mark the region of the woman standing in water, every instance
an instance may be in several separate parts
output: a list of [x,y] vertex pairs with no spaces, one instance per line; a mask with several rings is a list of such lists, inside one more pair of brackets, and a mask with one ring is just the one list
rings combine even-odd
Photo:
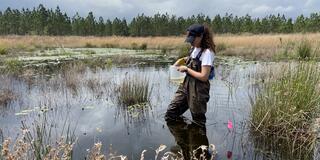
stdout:
[[178,60],[174,65],[177,66],[177,70],[181,72],[185,72],[186,76],[182,84],[181,84],[176,92],[175,96],[168,107],[165,117],[166,122],[178,120],[181,115],[186,111],[190,109],[192,116],[193,121],[200,125],[205,126],[206,120],[205,114],[207,110],[207,103],[210,97],[209,92],[210,88],[209,77],[212,78],[213,72],[213,65],[215,50],[215,45],[213,40],[213,36],[208,26],[204,25],[195,24],[190,26],[187,30],[187,37],[185,41],[191,44],[190,55],[182,59],[186,65],[178,65],[182,62]]

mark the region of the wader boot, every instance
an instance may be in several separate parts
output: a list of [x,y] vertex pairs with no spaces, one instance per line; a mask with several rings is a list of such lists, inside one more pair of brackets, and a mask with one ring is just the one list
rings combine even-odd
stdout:
[[[210,85],[209,80],[204,82],[197,79],[188,74],[187,74],[183,82],[179,87],[175,94],[174,98],[169,105],[165,116],[165,120],[168,121],[172,120],[176,120],[188,109],[190,109],[192,116],[194,122],[205,126],[206,120],[205,114],[207,110],[207,103],[210,97],[209,94]],[[195,58],[189,57],[187,61],[187,67],[198,72],[201,72],[201,63],[200,59],[202,52],[201,50]],[[189,51],[192,52],[193,48]]]
[[[201,127],[198,125],[193,123],[191,124],[187,124],[186,122],[182,121],[175,121],[173,122],[168,122],[167,125],[172,135],[173,135],[178,146],[181,148],[182,154],[185,160],[202,159],[210,159],[210,155],[208,149],[204,150],[201,149],[200,146],[204,146],[208,147],[209,143],[208,139],[206,135],[206,127]],[[200,154],[204,156],[201,158]]]

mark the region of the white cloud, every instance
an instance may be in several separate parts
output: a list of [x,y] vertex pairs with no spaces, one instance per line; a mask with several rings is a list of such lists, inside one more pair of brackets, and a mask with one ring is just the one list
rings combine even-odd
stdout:
[[320,4],[320,1],[318,0],[307,0],[307,2],[305,4],[306,7],[311,7],[318,6],[319,8]]
[[287,13],[285,12],[290,12],[294,10],[294,7],[292,6],[282,7],[284,6],[278,6],[274,9],[276,12]]
[[271,7],[270,7],[266,5],[262,5],[260,6],[259,6],[253,9],[252,12],[253,13],[260,14],[264,13],[268,13],[268,12],[272,11]]

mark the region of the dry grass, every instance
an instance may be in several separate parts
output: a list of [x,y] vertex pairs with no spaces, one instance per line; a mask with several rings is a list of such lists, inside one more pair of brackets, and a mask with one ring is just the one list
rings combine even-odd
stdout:
[[[27,130],[22,130],[22,134],[18,138],[17,140],[12,142],[10,138],[6,138],[1,145],[0,159],[12,160],[19,159],[33,159],[56,160],[72,160],[72,153],[75,143],[66,143],[64,139],[62,138],[53,145],[47,145],[46,153],[41,158],[35,157],[34,153],[34,149],[32,145],[28,139],[28,134],[31,133]],[[110,145],[108,150],[108,154],[105,155],[105,150],[102,149],[103,146],[101,142],[96,142],[91,149],[87,149],[87,154],[85,159],[92,160],[128,160],[127,156],[119,154],[112,149],[112,145]],[[183,160],[182,150],[177,153],[174,153],[170,151],[165,152],[166,146],[162,144],[155,150],[155,160],[161,159],[164,160]],[[201,146],[192,152],[201,149],[199,160],[205,159],[204,155],[209,149],[213,152],[210,160],[213,160],[216,154],[215,146],[211,143],[210,146]],[[145,160],[145,154],[147,150],[143,150],[141,154],[140,160]],[[198,160],[199,158],[193,157],[194,160]]]
[[[146,44],[148,48],[174,48],[178,46],[183,45],[185,37],[181,36],[175,37],[176,36],[166,37],[121,37],[117,36],[105,37],[97,37],[91,36],[87,37],[75,36],[0,36],[0,46],[5,46],[8,48],[13,48],[25,46],[46,47],[84,47],[90,45],[98,47],[111,47],[113,46],[123,48],[131,48],[133,44],[141,45]],[[304,39],[308,40],[313,42],[313,46],[317,45],[320,41],[320,33],[312,33],[304,34],[271,34],[249,35],[234,35],[230,34],[216,35],[215,40],[217,44],[225,44],[230,47],[234,47],[257,48],[272,48],[281,45],[281,43],[285,43],[290,41],[294,42],[298,42]]]
[[[87,37],[75,36],[10,36],[0,36],[0,46],[10,49],[11,53],[17,51],[33,51],[37,49],[43,49],[61,47],[83,47],[124,48],[136,49],[137,46],[142,46],[147,49],[177,50],[184,45],[185,36],[157,37],[121,37],[117,36],[103,37],[97,37],[91,36]],[[293,54],[294,50],[292,48],[288,48],[288,44],[294,47],[302,41],[307,41],[311,42],[310,46],[316,51],[320,43],[320,33],[298,33],[296,34],[261,34],[257,35],[247,34],[238,35],[228,34],[215,35],[215,41],[217,45],[218,54],[222,55],[237,56],[243,56],[252,59],[263,59],[273,57],[280,53],[287,53],[289,52]]]
[[54,36],[0,36],[0,46],[5,46],[9,48],[27,48],[31,46],[40,47],[85,47],[89,46],[100,47],[111,47],[128,48],[132,48],[132,44],[136,44],[140,46],[146,43],[148,48],[173,48],[183,43],[183,37],[120,37],[116,36],[108,37],[97,37],[89,36],[91,37],[69,36],[60,36],[62,37]]
[[221,43],[228,44],[226,45],[234,47],[257,48],[273,48],[288,42],[299,42],[302,40],[308,40],[313,42],[312,46],[315,46],[319,44],[320,40],[320,33],[312,33],[304,34],[301,33],[297,34],[269,34],[249,35],[238,35],[240,36],[234,35],[220,35],[216,36],[216,41],[218,44]]

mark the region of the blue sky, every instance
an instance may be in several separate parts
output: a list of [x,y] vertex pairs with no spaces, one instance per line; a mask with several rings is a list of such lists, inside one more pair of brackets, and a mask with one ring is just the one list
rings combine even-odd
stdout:
[[289,17],[295,18],[298,15],[303,14],[308,16],[312,12],[320,12],[320,0],[0,0],[0,10],[4,10],[8,7],[17,9],[26,8],[32,8],[39,5],[40,3],[45,5],[45,7],[52,8],[60,7],[62,11],[66,11],[72,17],[77,11],[83,16],[87,15],[88,12],[93,11],[96,17],[101,16],[105,18],[123,17],[130,19],[140,13],[144,13],[147,15],[153,15],[156,13],[163,13],[174,14],[178,16],[188,16],[195,14],[202,13],[211,17],[217,14],[222,14],[223,16],[226,12],[241,16],[247,14],[248,14],[254,17],[262,17],[271,14],[275,14],[279,13],[284,14]]

